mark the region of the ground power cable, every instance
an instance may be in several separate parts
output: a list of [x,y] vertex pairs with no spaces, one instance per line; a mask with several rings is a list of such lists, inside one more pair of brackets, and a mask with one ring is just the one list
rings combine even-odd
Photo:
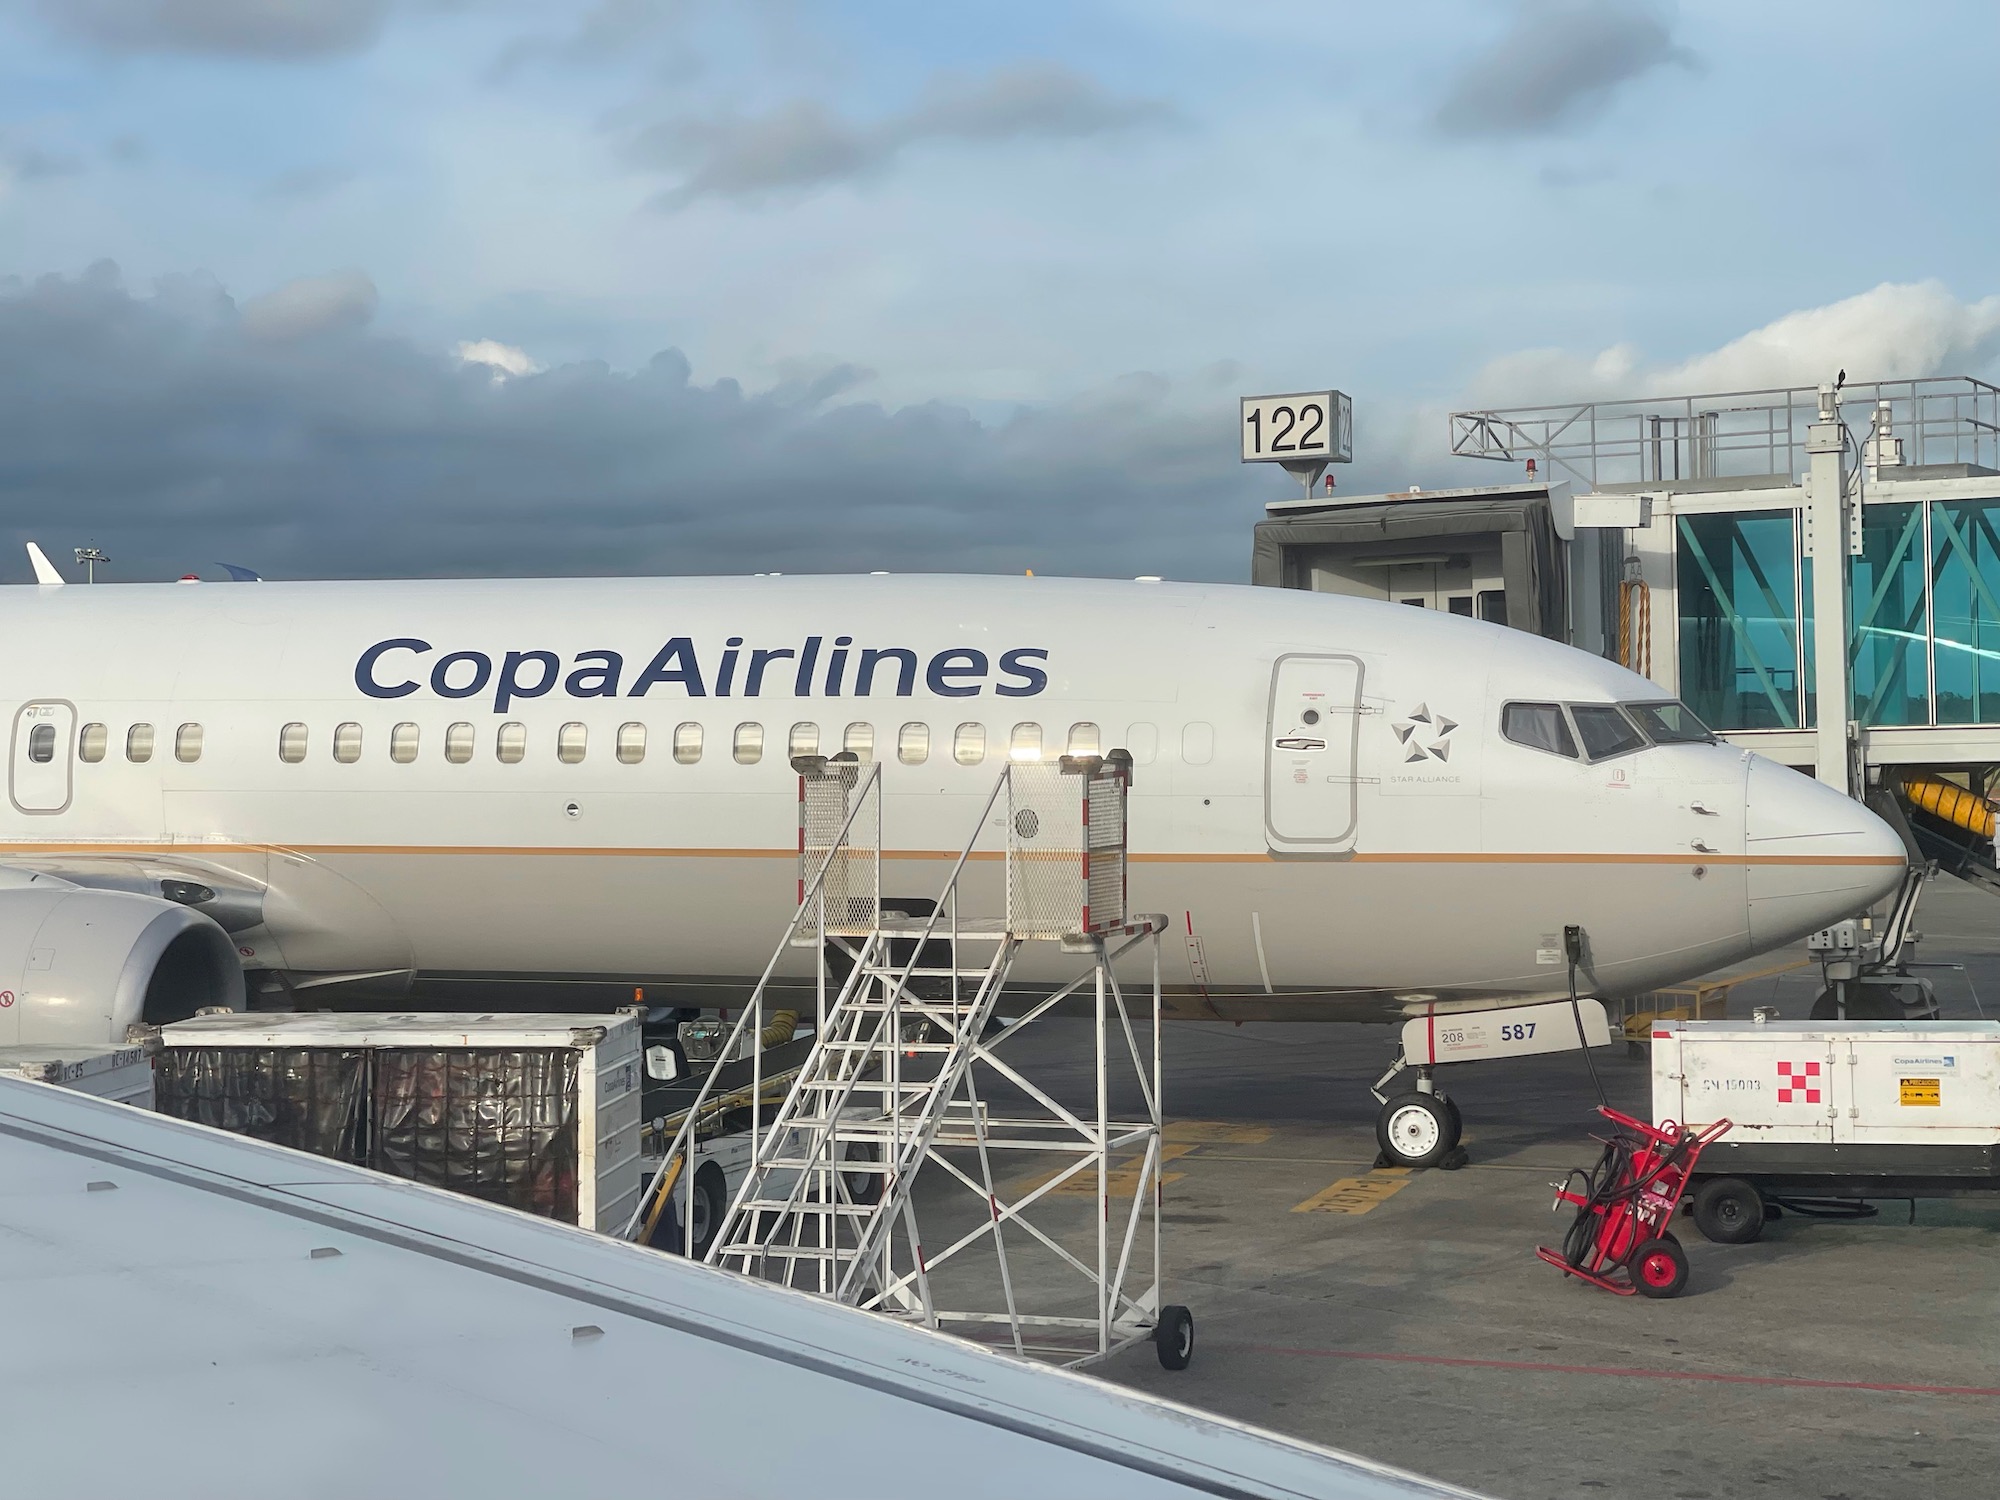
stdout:
[[1582,1019],[1577,984],[1578,968],[1582,958],[1584,939],[1583,927],[1569,924],[1564,930],[1564,941],[1567,963],[1569,1000],[1577,1036],[1591,1080],[1601,1106],[1608,1108],[1608,1098],[1595,1067]]

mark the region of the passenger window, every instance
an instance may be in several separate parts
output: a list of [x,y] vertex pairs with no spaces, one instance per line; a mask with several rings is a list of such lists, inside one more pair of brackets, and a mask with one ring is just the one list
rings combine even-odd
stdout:
[[518,721],[508,721],[501,725],[496,736],[496,759],[503,764],[518,764],[524,759],[527,742],[527,733],[525,725]]
[[967,766],[978,766],[986,756],[986,732],[982,723],[962,723],[957,728],[954,735],[953,754],[957,763]]
[[874,730],[872,724],[858,722],[847,725],[843,737],[843,749],[862,761],[872,760],[874,749]]
[[761,724],[745,722],[735,727],[732,749],[733,758],[738,764],[751,765],[760,762],[763,746],[763,729]]
[[644,761],[647,735],[645,724],[637,722],[628,722],[620,725],[617,733],[615,749],[616,758],[620,764],[634,765]]
[[913,722],[903,724],[898,732],[897,753],[899,761],[906,765],[920,765],[926,762],[930,748],[930,732],[928,724]]
[[83,725],[79,739],[79,759],[86,763],[97,763],[104,760],[108,745],[108,727],[100,722]]
[[345,722],[336,726],[333,739],[333,758],[337,763],[350,764],[359,761],[362,749],[362,726],[354,722]]
[[175,739],[175,754],[178,761],[185,763],[193,763],[199,760],[202,751],[204,734],[202,726],[196,722],[179,725]]
[[699,723],[685,722],[676,726],[673,738],[673,758],[678,764],[689,765],[700,762],[703,748],[703,728]]
[[1150,723],[1139,722],[1127,726],[1125,747],[1132,757],[1135,766],[1152,765],[1158,754],[1158,728]]
[[584,760],[587,748],[587,727],[579,721],[564,723],[559,729],[557,741],[557,756],[560,763],[568,765],[578,764]]
[[415,762],[418,754],[420,741],[420,727],[413,722],[401,722],[392,727],[390,745],[390,757],[393,763],[404,764]]
[[458,722],[449,725],[445,731],[444,754],[447,763],[458,764],[470,763],[475,747],[475,728],[470,722]]
[[1071,756],[1096,756],[1101,754],[1101,733],[1098,725],[1090,722],[1079,722],[1070,726],[1065,753]]
[[27,750],[29,762],[39,764],[51,763],[55,759],[56,737],[56,726],[50,722],[33,725],[30,731]]
[[788,738],[788,757],[810,756],[819,753],[819,731],[816,723],[793,723]]
[[1211,725],[1201,722],[1184,725],[1182,740],[1182,758],[1188,765],[1206,765],[1213,759],[1214,733]]
[[1503,708],[1501,730],[1504,739],[1527,747],[1573,759],[1578,755],[1575,742],[1560,706],[1552,703],[1509,703]]
[[309,733],[306,723],[295,721],[284,725],[280,732],[278,750],[281,761],[288,764],[297,764],[304,760],[308,751]]
[[1018,761],[1040,761],[1042,753],[1042,728],[1038,723],[1024,722],[1014,725],[1010,738],[1009,751],[1011,759]]
[[1594,761],[1646,748],[1648,741],[1616,707],[1608,705],[1570,705],[1570,711],[1586,755]]
[[152,756],[155,740],[154,726],[150,724],[134,724],[129,728],[126,740],[126,758],[133,763],[147,763]]

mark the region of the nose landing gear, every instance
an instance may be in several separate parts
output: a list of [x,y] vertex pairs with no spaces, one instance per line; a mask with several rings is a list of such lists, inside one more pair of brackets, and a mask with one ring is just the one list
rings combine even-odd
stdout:
[[1420,1077],[1418,1089],[1387,1099],[1382,1106],[1377,1119],[1377,1138],[1383,1160],[1378,1165],[1425,1167],[1443,1164],[1456,1151],[1462,1163],[1463,1153],[1458,1150],[1463,1126],[1458,1108],[1449,1098],[1427,1087],[1433,1080]]

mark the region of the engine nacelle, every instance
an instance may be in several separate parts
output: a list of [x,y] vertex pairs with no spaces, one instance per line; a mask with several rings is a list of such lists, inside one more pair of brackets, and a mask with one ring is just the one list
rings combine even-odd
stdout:
[[0,1043],[121,1043],[134,1022],[160,1024],[189,1017],[205,1006],[245,1007],[245,978],[233,941],[214,920],[189,907],[152,896],[82,887],[53,876],[19,874],[0,885]]

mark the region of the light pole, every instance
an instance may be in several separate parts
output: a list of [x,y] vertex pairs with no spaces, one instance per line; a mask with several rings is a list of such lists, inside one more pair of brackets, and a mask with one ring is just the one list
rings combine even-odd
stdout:
[[76,561],[87,568],[87,583],[94,583],[94,569],[98,563],[108,563],[109,558],[93,544],[74,549]]

